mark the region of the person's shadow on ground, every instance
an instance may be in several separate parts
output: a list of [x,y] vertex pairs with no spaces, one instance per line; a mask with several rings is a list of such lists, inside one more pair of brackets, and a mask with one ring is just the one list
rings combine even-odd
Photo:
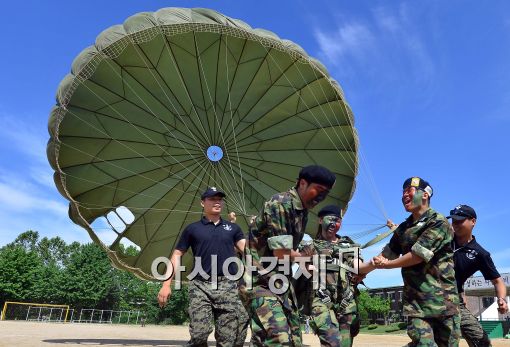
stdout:
[[[133,346],[183,346],[187,344],[187,340],[156,340],[134,339],[46,339],[41,341],[43,342],[55,344],[82,344],[90,346],[99,345],[110,345]],[[215,346],[215,341],[209,341],[208,344],[210,346]],[[249,346],[249,342],[245,342],[244,346]]]

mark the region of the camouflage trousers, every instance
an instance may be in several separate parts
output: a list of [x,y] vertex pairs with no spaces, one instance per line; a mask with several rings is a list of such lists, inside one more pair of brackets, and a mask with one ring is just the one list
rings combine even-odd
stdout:
[[461,333],[464,338],[470,347],[487,347],[491,346],[490,340],[487,334],[483,329],[481,325],[477,319],[466,307],[461,300],[459,307],[461,318],[460,325]]
[[302,339],[299,314],[296,311],[292,310],[289,305],[284,305],[278,297],[266,296],[252,299],[250,309],[252,316],[251,323],[252,337],[251,341],[254,346],[285,346],[302,347]]
[[408,320],[407,332],[412,341],[408,346],[417,347],[459,347],[460,329],[460,315],[456,315],[447,317],[426,318],[414,317],[409,317]]
[[311,326],[315,333],[319,338],[321,346],[328,347],[351,347],[353,343],[353,338],[359,334],[359,321],[357,313],[343,314],[337,314],[319,300],[314,300],[312,309]]
[[342,347],[353,347],[353,339],[359,334],[360,328],[360,322],[358,313],[354,312],[354,313],[345,314],[341,315],[337,315],[337,319],[339,323],[340,334],[342,339]]
[[240,301],[236,282],[223,277],[219,277],[217,289],[212,289],[211,282],[196,280],[191,281],[189,285],[189,310],[190,322],[189,329],[191,338],[187,346],[203,347],[207,346],[207,339],[213,330],[213,323],[215,323],[215,337],[217,345],[223,347],[243,346],[246,337],[249,318],[243,306]]

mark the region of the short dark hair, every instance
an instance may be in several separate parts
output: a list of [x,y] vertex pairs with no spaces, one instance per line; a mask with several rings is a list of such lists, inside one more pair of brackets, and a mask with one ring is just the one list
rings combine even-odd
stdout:
[[304,167],[299,171],[298,183],[300,179],[305,179],[309,183],[314,183],[321,184],[329,188],[333,187],[336,180],[336,176],[328,169],[322,166],[316,165],[312,165]]

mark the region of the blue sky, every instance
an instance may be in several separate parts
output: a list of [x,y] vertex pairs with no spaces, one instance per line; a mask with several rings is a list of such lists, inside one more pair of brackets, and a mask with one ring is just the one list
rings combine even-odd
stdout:
[[[406,217],[400,201],[402,181],[409,176],[419,175],[428,180],[436,191],[431,206],[445,214],[459,203],[471,204],[480,216],[475,231],[477,238],[492,254],[496,264],[502,272],[510,272],[510,244],[505,222],[510,216],[508,197],[510,103],[510,3],[505,1],[425,1],[216,1],[59,1],[45,2],[35,1],[9,2],[3,5],[5,35],[0,60],[3,81],[0,85],[0,233],[0,246],[10,242],[21,232],[30,229],[39,231],[42,236],[60,236],[67,241],[89,242],[88,233],[70,222],[67,216],[67,203],[53,186],[52,172],[46,160],[47,120],[59,82],[68,73],[72,60],[84,48],[91,44],[101,31],[137,12],[154,11],[162,7],[209,7],[258,27],[270,30],[301,45],[310,55],[319,58],[342,87],[354,113],[364,159],[358,178],[357,190],[345,219],[343,230],[348,234],[366,230],[370,225],[383,223],[386,215],[398,223]],[[374,272],[366,282],[370,287],[401,284],[399,270]],[[380,251],[381,244],[364,251],[366,258]]]

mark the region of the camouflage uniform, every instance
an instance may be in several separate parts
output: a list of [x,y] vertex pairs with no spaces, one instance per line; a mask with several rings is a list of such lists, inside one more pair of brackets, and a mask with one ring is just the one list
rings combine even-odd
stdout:
[[395,259],[401,254],[412,252],[425,260],[417,265],[401,268],[404,283],[403,302],[404,315],[408,315],[408,334],[412,341],[409,346],[454,346],[458,346],[460,334],[459,319],[459,301],[454,272],[453,255],[451,244],[453,233],[449,224],[444,216],[430,208],[414,223],[412,216],[398,226],[389,242],[383,250],[383,255],[389,259]]
[[352,347],[353,339],[359,332],[359,323],[356,299],[358,292],[356,287],[351,281],[352,273],[344,268],[339,266],[338,261],[342,254],[342,263],[350,267],[354,267],[354,255],[351,251],[341,254],[343,249],[355,247],[360,247],[348,237],[339,237],[337,242],[334,243],[326,240],[314,240],[313,245],[317,254],[321,254],[326,256],[326,290],[314,291],[311,312],[311,326],[319,338],[321,346],[328,346],[333,347],[337,346],[348,347]]
[[213,321],[215,321],[215,337],[217,346],[243,346],[247,331],[247,325],[248,317],[240,300],[237,291],[237,282],[230,280],[225,277],[219,276],[217,289],[212,289],[212,282],[196,279],[190,281],[189,290],[190,331],[191,339],[186,346],[194,346],[198,347],[207,346],[207,339],[213,330]]
[[488,347],[492,346],[491,342],[486,331],[483,329],[478,320],[467,308],[461,300],[460,308],[461,320],[460,327],[461,325],[461,332],[469,347]]
[[[252,256],[253,264],[259,271],[269,265],[261,262],[261,257],[273,257],[273,249],[279,249],[296,250],[303,237],[307,219],[307,211],[303,206],[295,188],[291,188],[288,192],[277,194],[265,203],[260,215],[256,217],[250,228],[248,254]],[[299,317],[292,288],[283,294],[278,295],[269,290],[269,278],[277,272],[274,270],[262,276],[257,271],[253,275],[253,288],[249,295],[249,307],[251,315],[252,343],[257,346],[301,346],[302,342]]]

